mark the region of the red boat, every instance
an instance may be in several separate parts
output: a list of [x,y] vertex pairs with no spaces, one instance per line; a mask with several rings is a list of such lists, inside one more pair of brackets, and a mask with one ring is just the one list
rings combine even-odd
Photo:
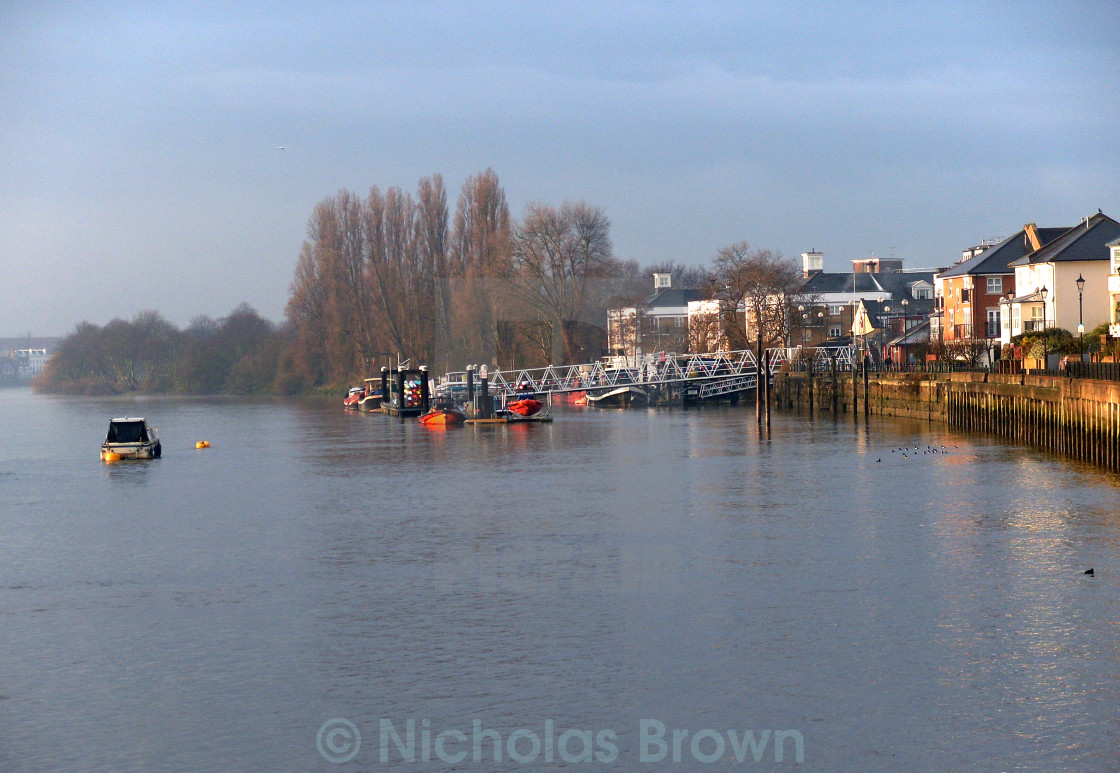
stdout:
[[366,387],[352,387],[349,391],[344,401],[344,408],[357,410],[360,402],[366,395]]
[[437,427],[442,426],[450,426],[463,424],[466,418],[465,414],[453,406],[441,405],[437,405],[428,412],[419,417],[419,422],[424,425]]
[[506,407],[508,411],[526,417],[534,415],[540,412],[543,407],[542,403],[531,397],[524,397],[508,403]]

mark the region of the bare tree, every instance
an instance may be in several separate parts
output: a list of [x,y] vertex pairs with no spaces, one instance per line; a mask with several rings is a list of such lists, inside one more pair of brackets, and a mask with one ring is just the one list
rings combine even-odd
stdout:
[[577,349],[573,323],[597,320],[600,309],[604,311],[606,300],[594,285],[595,280],[608,278],[618,267],[611,257],[610,221],[601,209],[582,203],[565,202],[559,209],[539,204],[531,205],[513,235],[514,282],[521,295],[539,316],[539,320],[551,328],[552,342],[551,361],[558,363],[572,360]]
[[731,348],[746,348],[753,339],[759,345],[773,345],[787,338],[791,313],[796,313],[796,306],[801,300],[799,289],[802,283],[802,275],[795,262],[772,253],[768,250],[751,248],[747,242],[741,241],[720,250],[714,262],[713,271],[714,297],[719,299],[728,343]]
[[416,249],[419,268],[416,304],[419,310],[423,308],[430,323],[428,351],[423,356],[424,362],[432,362],[438,353],[442,353],[444,369],[451,370],[451,363],[445,349],[452,336],[451,323],[450,270],[448,248],[448,211],[447,196],[441,175],[437,175],[421,180],[418,186],[418,200],[416,230]]
[[449,358],[461,360],[482,357],[491,361],[498,357],[509,362],[512,343],[508,334],[499,335],[499,315],[496,309],[495,289],[511,274],[510,241],[510,216],[504,192],[494,171],[489,169],[482,173],[471,177],[464,183],[458,200],[449,252],[449,272],[455,280],[451,295],[453,338],[459,345],[449,352]]
[[691,266],[680,264],[673,260],[656,262],[645,269],[645,274],[647,278],[654,273],[670,274],[673,287],[687,289],[698,289],[709,285],[712,280],[712,270],[706,266]]

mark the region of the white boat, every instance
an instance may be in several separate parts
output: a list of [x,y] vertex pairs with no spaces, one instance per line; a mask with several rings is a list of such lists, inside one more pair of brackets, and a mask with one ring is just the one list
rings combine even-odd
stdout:
[[116,461],[124,459],[152,459],[161,457],[161,447],[157,429],[148,427],[144,418],[123,417],[111,419],[105,441],[101,448],[101,461]]

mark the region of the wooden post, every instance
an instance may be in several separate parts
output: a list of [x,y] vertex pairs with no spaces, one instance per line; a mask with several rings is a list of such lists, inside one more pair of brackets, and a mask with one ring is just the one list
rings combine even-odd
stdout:
[[869,414],[869,373],[865,363],[863,363],[863,374],[864,402],[863,400],[864,408],[864,414],[866,418]]
[[764,387],[763,380],[762,357],[763,357],[761,329],[758,331],[756,345],[756,418],[758,423],[761,424],[763,420],[763,391]]
[[838,413],[838,377],[836,357],[833,354],[830,358],[832,389],[831,406],[834,414]]
[[858,405],[859,401],[858,394],[859,367],[860,363],[857,364],[858,354],[858,350],[853,350],[852,359],[852,407],[853,417],[858,417]]
[[771,365],[769,352],[764,355],[765,391],[765,417],[767,426],[769,426],[771,421],[771,394],[770,383]]
[[810,417],[814,410],[814,361],[810,360],[808,372],[808,406]]

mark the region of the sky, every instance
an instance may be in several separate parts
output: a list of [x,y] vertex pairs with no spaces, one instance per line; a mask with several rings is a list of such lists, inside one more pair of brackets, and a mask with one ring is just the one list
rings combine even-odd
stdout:
[[1120,220],[1120,8],[1113,2],[728,2],[404,1],[396,2],[86,2],[5,0],[0,15],[0,336],[63,335],[83,320],[99,325],[152,308],[182,327],[199,314],[219,319],[243,301],[274,322],[282,320],[296,262],[314,204],[344,188],[364,195],[374,186],[414,191],[421,177],[442,174],[452,208],[466,177],[493,168],[517,218],[529,203],[589,202],[607,213],[617,258],[707,264],[721,247],[741,240],[794,258],[811,248],[824,252],[826,270],[846,270],[854,258],[895,256],[911,267],[950,265],[965,247],[1013,233],[1030,221],[1042,226],[1072,225],[1099,209]]

